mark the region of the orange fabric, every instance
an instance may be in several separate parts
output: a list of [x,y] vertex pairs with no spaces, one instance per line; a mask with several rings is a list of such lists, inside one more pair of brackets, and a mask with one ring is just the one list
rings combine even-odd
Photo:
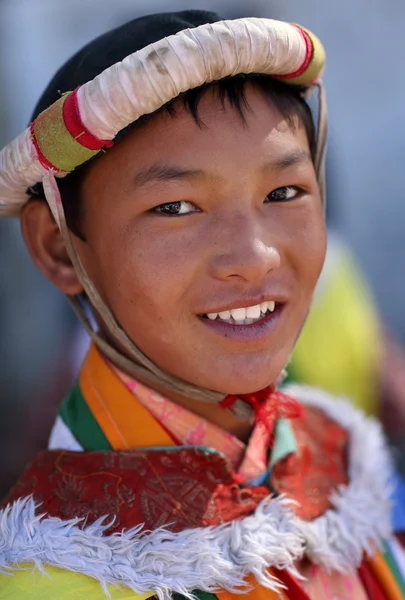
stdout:
[[80,373],[80,385],[84,398],[94,416],[114,450],[160,446],[174,446],[175,444],[172,439],[150,413],[147,409],[143,407],[110,368],[93,344],[90,349]]
[[[257,584],[254,577],[251,574],[247,579],[248,584],[252,586],[252,589],[245,593],[243,593],[243,597],[247,598],[249,600],[290,600],[290,598],[287,594],[285,590],[283,590],[279,593],[274,592]],[[223,590],[215,593],[218,599],[219,600],[240,600],[242,594],[238,593],[238,594]]]
[[368,557],[367,562],[371,569],[375,577],[378,581],[384,592],[387,600],[404,600],[400,589],[392,572],[380,552],[376,552],[372,557]]

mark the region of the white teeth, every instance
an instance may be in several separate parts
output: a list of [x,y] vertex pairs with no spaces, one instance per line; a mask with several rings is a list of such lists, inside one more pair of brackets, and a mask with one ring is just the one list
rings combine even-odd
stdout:
[[224,311],[217,313],[207,313],[206,315],[208,319],[213,320],[218,319],[232,324],[245,325],[250,324],[263,317],[268,311],[273,312],[275,309],[275,301],[266,301],[260,304],[244,308],[241,308]]
[[254,306],[248,307],[246,310],[246,318],[249,319],[257,319],[260,317],[261,313],[261,305],[256,305]]
[[244,321],[246,318],[247,317],[246,312],[246,308],[240,308],[236,309],[232,309],[230,312],[232,318],[236,321]]

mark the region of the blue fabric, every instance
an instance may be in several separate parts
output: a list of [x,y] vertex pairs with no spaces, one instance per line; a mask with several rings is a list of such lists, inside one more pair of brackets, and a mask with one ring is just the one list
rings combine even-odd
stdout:
[[265,470],[262,474],[255,478],[247,482],[245,485],[256,487],[260,486],[266,483],[267,483],[267,479],[269,475],[269,471]]
[[396,473],[393,478],[394,490],[392,494],[393,507],[392,510],[392,522],[394,531],[399,532],[405,532],[405,483],[401,476]]

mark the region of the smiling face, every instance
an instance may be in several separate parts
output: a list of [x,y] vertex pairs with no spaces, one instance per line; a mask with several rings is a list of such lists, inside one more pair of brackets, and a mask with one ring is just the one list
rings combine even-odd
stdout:
[[325,250],[325,231],[321,201],[305,129],[297,120],[293,128],[258,90],[248,84],[247,99],[250,107],[244,124],[236,110],[226,104],[223,108],[214,88],[207,91],[199,106],[199,115],[205,126],[199,128],[190,113],[178,102],[174,117],[163,110],[146,123],[130,132],[111,150],[91,165],[82,186],[84,242],[75,237],[75,244],[90,278],[122,327],[143,352],[160,367],[181,378],[200,386],[225,393],[248,393],[265,387],[277,377],[287,361],[309,308],[313,291],[323,263]]

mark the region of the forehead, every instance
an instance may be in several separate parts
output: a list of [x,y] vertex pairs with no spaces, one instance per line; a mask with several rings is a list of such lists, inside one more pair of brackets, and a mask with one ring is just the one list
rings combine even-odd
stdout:
[[99,160],[95,161],[96,170],[100,172],[106,167],[117,174],[126,170],[133,173],[154,163],[167,162],[191,168],[203,168],[211,171],[232,170],[242,165],[247,169],[257,163],[289,153],[309,151],[309,143],[305,129],[298,117],[285,118],[273,104],[258,89],[248,84],[246,88],[246,97],[247,103],[243,119],[237,109],[226,100],[222,103],[215,85],[206,91],[198,106],[198,123],[181,99],[175,101],[171,114],[165,108],[152,116],[145,122],[133,128],[110,150]]

